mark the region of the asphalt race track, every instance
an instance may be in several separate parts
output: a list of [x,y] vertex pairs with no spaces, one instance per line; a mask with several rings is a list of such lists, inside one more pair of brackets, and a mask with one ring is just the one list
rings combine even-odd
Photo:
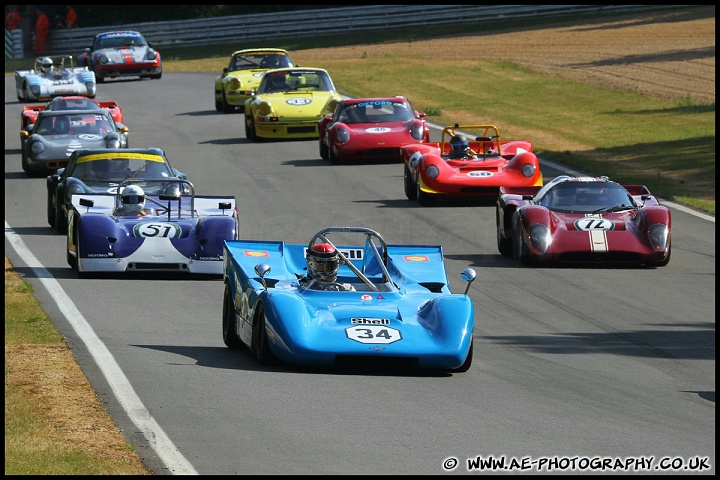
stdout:
[[[573,467],[580,473],[715,473],[715,223],[674,208],[672,261],[666,268],[529,268],[498,255],[493,205],[453,203],[424,209],[404,197],[402,164],[333,165],[320,159],[317,140],[251,144],[245,140],[242,114],[224,115],[215,111],[212,92],[214,73],[164,73],[162,80],[117,80],[99,85],[97,100],[115,100],[121,105],[130,132],[130,147],[164,147],[173,165],[189,175],[199,194],[237,196],[241,221],[241,238],[304,242],[325,226],[366,226],[379,232],[388,243],[442,244],[453,292],[463,291],[460,270],[471,265],[479,275],[469,291],[476,308],[475,359],[469,372],[451,375],[332,371],[258,366],[249,354],[227,350],[221,336],[223,284],[221,280],[167,277],[79,279],[65,261],[65,238],[47,226],[45,178],[28,178],[22,173],[19,137],[21,103],[17,103],[13,76],[5,76],[5,252],[19,272],[35,287],[37,298],[64,335],[109,412],[155,474],[326,474],[569,473]],[[81,315],[121,370],[106,378],[73,324]],[[124,375],[144,410],[126,413],[113,383]],[[505,461],[505,469],[487,470],[468,462],[479,457]],[[8,239],[11,234],[22,240],[42,268],[17,251]],[[78,311],[68,320],[57,302],[59,288]],[[157,425],[169,443],[144,436],[139,425]],[[543,169],[546,179],[558,173]]]

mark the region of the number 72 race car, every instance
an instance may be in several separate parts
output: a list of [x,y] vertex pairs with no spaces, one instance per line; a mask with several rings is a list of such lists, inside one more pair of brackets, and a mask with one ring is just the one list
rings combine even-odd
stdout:
[[661,268],[669,263],[671,252],[671,215],[668,208],[661,205],[644,185],[621,185],[604,177],[577,177],[564,175],[555,178],[542,187],[502,187],[496,208],[497,242],[501,255],[520,259],[523,264],[574,263],[631,264]]
[[[444,264],[442,246],[388,245],[377,232],[365,227],[328,227],[317,232],[307,244],[290,244],[280,241],[226,240],[223,256],[225,284],[222,327],[223,342],[230,348],[247,347],[261,364],[271,364],[278,361],[299,365],[334,367],[429,369],[461,372],[469,369],[473,356],[474,306],[467,293],[476,272],[470,268],[463,269],[462,276],[468,283],[464,294],[451,294]],[[343,289],[327,289],[326,283],[309,280],[305,253],[319,248],[338,253],[336,282]],[[330,236],[343,242],[331,243]]]
[[[69,265],[81,275],[88,273],[159,272],[221,275],[223,271],[223,241],[238,239],[238,214],[234,197],[201,196],[195,195],[192,183],[187,180],[168,178],[165,183],[179,183],[179,188],[173,190],[174,194],[144,195],[144,208],[141,213],[122,213],[121,200],[124,190],[136,185],[141,186],[147,181],[140,178],[124,179],[112,193],[98,194],[77,194],[72,196],[72,209],[69,213],[67,235],[67,260]],[[184,195],[180,192],[189,190],[191,195]]]

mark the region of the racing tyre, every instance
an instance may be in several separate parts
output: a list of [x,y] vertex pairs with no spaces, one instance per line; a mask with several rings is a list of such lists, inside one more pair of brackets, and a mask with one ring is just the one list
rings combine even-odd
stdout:
[[503,220],[500,217],[500,210],[496,208],[496,216],[497,244],[498,250],[501,255],[505,257],[512,257],[512,238],[508,239],[503,237],[501,229],[501,225]]
[[233,113],[235,112],[235,108],[227,103],[225,91],[224,93],[224,89],[222,95],[222,100],[221,104],[222,108],[222,113],[227,114]]
[[236,318],[234,308],[234,301],[231,292],[230,286],[226,284],[224,292],[222,322],[222,332],[223,340],[227,347],[233,349],[241,348],[242,344],[236,333]]
[[329,160],[329,149],[327,145],[321,140],[319,142],[319,149],[320,157],[324,160]]
[[535,264],[535,260],[531,256],[526,244],[519,234],[513,237],[517,239],[516,242],[515,249],[517,253],[517,258],[519,258],[522,264],[527,266]]
[[416,198],[420,205],[420,206],[425,207],[431,206],[435,204],[435,199],[430,195],[426,193],[421,190],[419,182],[415,182],[416,190]]
[[416,200],[417,198],[416,186],[412,179],[412,175],[407,166],[405,166],[404,171],[404,188],[406,196],[410,200]]
[[66,219],[62,209],[62,203],[56,199],[54,211],[55,223],[55,227],[60,234],[66,234],[68,230],[67,219]]
[[246,128],[245,126],[246,134],[246,138],[251,141],[251,142],[256,143],[260,142],[260,139],[256,134],[255,126],[253,120],[251,119],[248,120],[246,116]]
[[473,356],[473,339],[471,339],[470,348],[467,356],[466,359],[463,364],[459,367],[453,370],[455,372],[467,372],[472,364]]
[[217,112],[221,112],[222,110],[222,103],[217,98],[217,96],[215,96],[215,109]]
[[271,352],[267,338],[266,331],[266,324],[265,320],[264,309],[261,303],[257,303],[256,312],[255,346],[255,353],[257,361],[262,365],[267,366],[277,364],[277,360]]
[[665,260],[662,261],[657,263],[656,265],[659,267],[663,267],[668,265],[670,260],[671,252],[671,246],[669,246],[668,249],[668,254]]
[[67,262],[71,269],[79,272],[78,264],[77,259],[77,255],[79,255],[79,246],[78,237],[79,239],[78,230],[78,226],[76,223],[73,233],[74,242],[73,242],[75,246],[76,256],[73,256],[70,252],[69,248],[66,247],[66,258]]
[[47,219],[48,223],[52,228],[56,228],[56,210],[52,200],[55,195],[51,196],[48,192],[47,201]]
[[330,163],[336,165],[340,164],[340,160],[337,156],[332,149],[328,149],[328,155]]

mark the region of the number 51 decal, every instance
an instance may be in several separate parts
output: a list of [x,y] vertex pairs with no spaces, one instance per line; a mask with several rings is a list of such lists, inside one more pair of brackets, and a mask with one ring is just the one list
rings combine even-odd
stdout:
[[144,237],[173,238],[180,238],[182,231],[180,225],[172,223],[138,223],[133,229],[134,237]]

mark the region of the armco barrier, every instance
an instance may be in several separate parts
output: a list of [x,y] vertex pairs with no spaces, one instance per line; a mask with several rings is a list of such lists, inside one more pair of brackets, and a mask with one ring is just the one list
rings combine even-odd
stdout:
[[175,21],[150,22],[83,28],[54,30],[50,31],[47,47],[47,54],[80,54],[84,48],[91,46],[94,37],[97,33],[122,29],[140,31],[156,48],[237,43],[238,49],[243,48],[243,42],[277,38],[312,36],[331,36],[340,33],[398,28],[419,29],[431,25],[476,23],[487,24],[502,21],[542,17],[570,17],[580,15],[608,13],[618,13],[689,7],[681,5],[662,6],[657,5],[423,5],[373,5],[361,7],[344,7],[231,16]]

